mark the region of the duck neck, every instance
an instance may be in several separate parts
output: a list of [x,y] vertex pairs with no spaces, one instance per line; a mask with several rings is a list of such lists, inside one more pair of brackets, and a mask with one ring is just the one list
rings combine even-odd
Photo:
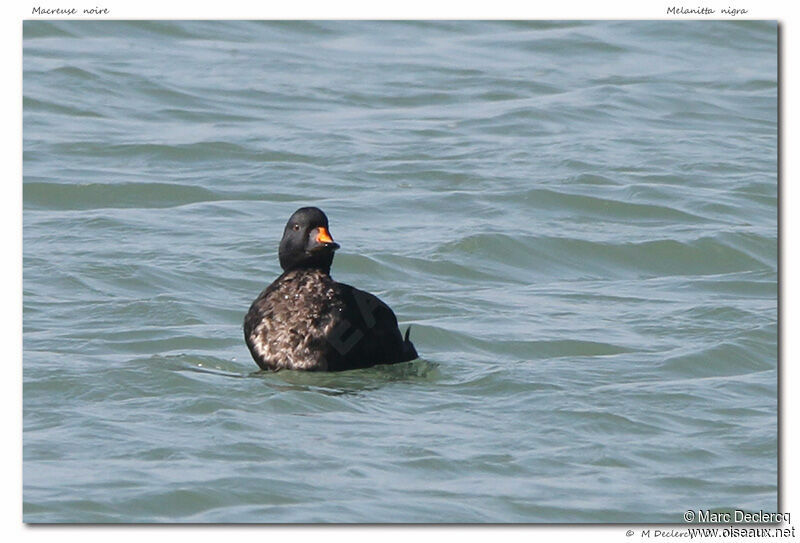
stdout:
[[284,271],[287,273],[291,272],[308,273],[318,272],[330,276],[330,265],[326,266],[301,266],[303,265],[293,267]]
[[329,276],[332,262],[332,258],[326,262],[320,262],[302,261],[293,263],[289,265],[282,266],[285,273],[294,272],[306,273],[317,272],[322,273]]
[[279,254],[280,263],[282,268],[285,272],[296,270],[317,270],[329,276],[334,254],[332,252],[321,252],[313,254],[306,253],[300,258],[295,258],[295,255],[289,254]]

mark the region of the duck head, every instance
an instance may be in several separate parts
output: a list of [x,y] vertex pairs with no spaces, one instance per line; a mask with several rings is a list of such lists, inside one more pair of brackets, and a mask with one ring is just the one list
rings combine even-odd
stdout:
[[319,209],[315,207],[305,207],[297,210],[290,218],[286,225],[279,247],[279,256],[280,264],[284,271],[289,271],[295,269],[320,269],[329,274],[335,251],[341,246],[334,242],[328,230],[328,220],[325,214]]

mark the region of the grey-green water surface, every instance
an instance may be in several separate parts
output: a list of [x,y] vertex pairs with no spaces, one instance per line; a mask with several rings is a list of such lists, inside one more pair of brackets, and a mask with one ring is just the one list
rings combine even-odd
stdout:
[[[24,339],[24,518],[25,522],[678,522],[686,509],[776,510],[777,502],[777,25],[771,22],[459,22],[37,21],[24,23]],[[412,363],[337,374],[258,374],[242,340],[241,321],[250,301],[279,274],[276,249],[287,216],[304,204],[324,208],[341,248],[334,263],[333,277],[380,295],[408,325],[422,358]]]

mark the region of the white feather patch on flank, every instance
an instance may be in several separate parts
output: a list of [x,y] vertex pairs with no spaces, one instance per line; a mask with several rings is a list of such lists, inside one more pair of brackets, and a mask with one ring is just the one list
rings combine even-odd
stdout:
[[253,309],[259,313],[260,321],[250,333],[249,337],[253,352],[267,367],[274,369],[327,370],[326,352],[330,347],[326,339],[336,323],[333,316],[340,314],[340,302],[336,299],[333,280],[326,274],[318,271],[294,271],[285,275],[274,289],[266,291],[264,297],[256,301]]

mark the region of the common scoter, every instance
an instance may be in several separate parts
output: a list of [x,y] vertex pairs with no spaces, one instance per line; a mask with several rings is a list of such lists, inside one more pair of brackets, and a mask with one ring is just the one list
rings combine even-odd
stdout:
[[320,371],[339,371],[409,361],[418,357],[407,330],[404,338],[400,332],[395,314],[388,306],[374,295],[335,281],[329,276],[335,250],[341,247],[331,238],[327,216],[317,207],[305,207],[297,210],[287,222],[279,247],[279,258],[283,273],[255,299],[244,320],[245,341],[255,361],[262,370],[286,369]]

